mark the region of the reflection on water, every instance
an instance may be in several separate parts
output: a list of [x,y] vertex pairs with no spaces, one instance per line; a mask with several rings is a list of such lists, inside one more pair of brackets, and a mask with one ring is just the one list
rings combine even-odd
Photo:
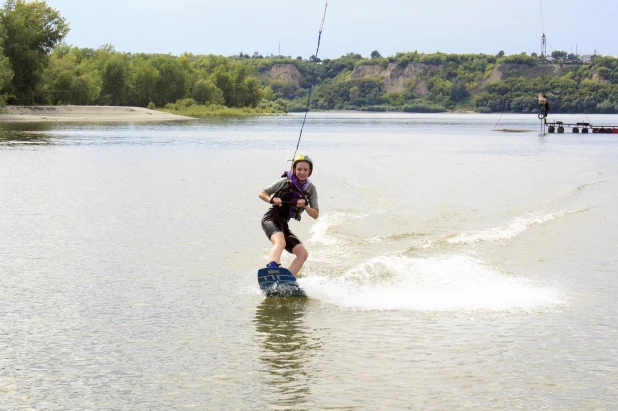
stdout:
[[53,143],[52,138],[48,134],[43,132],[53,129],[50,123],[11,123],[7,124],[0,123],[0,145],[8,145],[27,144],[44,145]]
[[257,333],[262,339],[262,345],[263,351],[260,356],[260,360],[266,365],[265,374],[267,378],[265,390],[273,394],[264,397],[272,399],[273,407],[293,407],[297,409],[310,405],[310,386],[313,379],[313,366],[310,360],[322,346],[320,340],[313,336],[305,321],[305,310],[309,300],[294,298],[266,298],[257,308],[255,319]]

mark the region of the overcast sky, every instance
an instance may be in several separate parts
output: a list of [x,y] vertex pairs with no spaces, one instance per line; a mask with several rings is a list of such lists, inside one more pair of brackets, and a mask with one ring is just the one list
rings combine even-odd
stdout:
[[[354,51],[368,57],[373,50],[378,50],[384,57],[405,51],[495,54],[501,50],[508,54],[540,52],[543,31],[547,37],[547,51],[558,50],[588,54],[618,55],[617,29],[618,13],[618,0],[428,0],[332,0],[328,6],[319,54],[320,58],[335,58]],[[104,0],[46,0],[47,4],[59,11],[72,28],[65,41],[74,46],[96,48],[107,43],[124,52],[216,54],[227,56],[243,53],[278,54],[279,48],[282,55],[307,58],[316,52],[317,38],[325,4],[324,0]]]

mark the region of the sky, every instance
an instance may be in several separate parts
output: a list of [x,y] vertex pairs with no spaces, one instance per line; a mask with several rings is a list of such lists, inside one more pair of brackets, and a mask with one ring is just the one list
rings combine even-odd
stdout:
[[[318,56],[322,58],[336,58],[352,52],[368,57],[375,49],[384,57],[415,50],[425,53],[497,54],[501,49],[508,55],[524,52],[540,54],[542,33],[547,36],[547,52],[558,50],[582,54],[597,54],[618,56],[616,21],[618,16],[618,0],[427,0],[329,0]],[[318,34],[325,7],[325,0],[165,0],[46,0],[47,4],[60,12],[72,28],[64,42],[79,47],[97,48],[110,43],[117,51],[137,53],[212,54],[227,56],[257,52],[265,56],[269,54],[308,58],[316,52]]]

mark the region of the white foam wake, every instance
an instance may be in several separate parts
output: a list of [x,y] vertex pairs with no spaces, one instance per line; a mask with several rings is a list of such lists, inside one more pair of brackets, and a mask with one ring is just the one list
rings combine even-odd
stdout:
[[467,244],[482,241],[491,241],[509,239],[515,237],[535,224],[540,224],[557,219],[565,215],[579,212],[585,210],[578,210],[574,211],[559,211],[554,213],[544,214],[532,214],[516,218],[507,224],[483,230],[461,233],[445,240],[451,244]]
[[338,212],[331,212],[320,216],[319,220],[311,227],[310,232],[312,235],[308,241],[312,243],[317,243],[327,245],[333,245],[341,242],[342,241],[329,233],[330,229],[336,226],[347,223],[353,220],[361,219],[368,216],[365,214],[349,213],[340,211]]
[[477,259],[464,255],[427,258],[410,258],[402,256],[380,256],[361,264],[334,278],[323,276],[310,276],[300,280],[301,285],[311,297],[345,308],[367,310],[416,310],[437,311],[460,310],[480,310],[503,311],[516,309],[531,310],[536,308],[565,303],[555,289],[533,284],[530,280],[502,274]]

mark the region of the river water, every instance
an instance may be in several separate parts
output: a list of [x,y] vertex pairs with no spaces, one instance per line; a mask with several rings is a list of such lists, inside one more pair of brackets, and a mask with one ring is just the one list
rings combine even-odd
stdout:
[[[320,219],[290,223],[311,253],[299,280],[309,299],[264,298],[257,287],[256,270],[266,264],[269,245],[259,222],[268,205],[257,198],[257,193],[280,176],[294,152],[302,119],[299,115],[154,124],[57,124],[1,125],[0,138],[0,409],[91,410],[261,409],[568,410],[613,410],[618,402],[618,212],[618,137],[614,134],[542,134],[535,115],[309,113],[299,152],[309,154],[315,162],[314,182],[320,197]],[[618,124],[618,116],[564,116],[560,120]],[[529,130],[522,132],[496,132],[494,128]]]

